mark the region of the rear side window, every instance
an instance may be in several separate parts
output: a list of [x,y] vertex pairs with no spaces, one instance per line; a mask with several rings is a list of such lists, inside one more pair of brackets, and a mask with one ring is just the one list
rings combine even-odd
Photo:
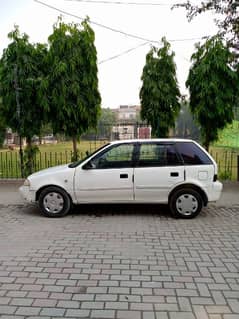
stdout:
[[139,153],[139,157],[138,161],[137,166],[142,167],[148,167],[167,166],[174,166],[182,164],[173,146],[174,145],[169,145],[153,143],[144,143],[146,144],[141,144]]
[[208,155],[195,144],[190,142],[178,142],[177,144],[177,148],[178,152],[181,156],[183,160],[185,165],[199,165],[204,164],[204,165],[208,164],[212,164],[212,162]]

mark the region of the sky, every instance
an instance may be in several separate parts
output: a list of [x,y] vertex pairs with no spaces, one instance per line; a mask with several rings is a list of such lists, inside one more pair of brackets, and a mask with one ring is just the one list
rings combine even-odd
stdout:
[[[104,1],[127,2],[129,4],[106,4],[98,3],[102,0],[94,0],[90,3],[77,0],[39,0],[49,5],[82,18],[89,16],[90,20],[111,28],[119,30],[145,39],[130,37],[118,32],[114,32],[91,23],[96,35],[95,41],[98,57],[98,70],[99,88],[102,99],[102,107],[116,108],[120,105],[139,105],[139,92],[142,85],[141,78],[143,68],[145,64],[145,58],[152,44],[160,47],[160,41],[164,35],[171,44],[171,48],[175,53],[175,62],[177,66],[177,77],[181,93],[187,94],[185,84],[191,64],[190,59],[192,54],[195,50],[195,43],[205,36],[214,35],[217,31],[214,21],[214,17],[210,12],[195,18],[192,22],[188,22],[184,8],[170,10],[173,4],[182,2],[182,0],[107,0]],[[21,33],[27,33],[33,43],[39,42],[47,43],[48,36],[52,33],[52,27],[60,13],[33,0],[0,0],[0,55],[9,42],[7,35],[13,28],[15,24],[19,26]],[[63,14],[63,21],[81,23],[80,19]],[[162,5],[130,5],[129,2],[160,4]],[[149,42],[153,40],[159,43]],[[116,56],[118,58],[110,59]]]

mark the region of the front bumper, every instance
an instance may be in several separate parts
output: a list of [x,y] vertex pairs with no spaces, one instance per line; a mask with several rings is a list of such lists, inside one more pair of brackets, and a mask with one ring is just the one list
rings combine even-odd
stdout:
[[19,188],[19,191],[24,200],[28,201],[29,202],[35,202],[36,196],[36,195],[35,191],[30,190],[30,187],[28,186],[24,186],[24,185]]

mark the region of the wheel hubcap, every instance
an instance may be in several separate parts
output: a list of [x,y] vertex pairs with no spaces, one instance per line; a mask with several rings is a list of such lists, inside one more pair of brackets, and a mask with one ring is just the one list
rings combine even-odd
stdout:
[[52,193],[49,193],[44,197],[43,204],[46,211],[50,213],[59,213],[62,209],[64,204],[64,200],[61,194],[54,192],[50,192]]
[[183,194],[177,199],[176,204],[177,211],[183,215],[190,215],[194,213],[198,208],[198,203],[197,198],[190,194]]

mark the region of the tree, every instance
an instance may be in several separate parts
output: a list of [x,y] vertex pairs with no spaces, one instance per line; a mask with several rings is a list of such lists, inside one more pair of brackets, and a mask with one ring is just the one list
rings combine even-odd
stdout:
[[[32,159],[31,138],[35,135],[39,134],[44,118],[45,111],[47,110],[47,97],[45,88],[44,73],[46,69],[45,60],[47,50],[45,45],[39,44],[30,44],[27,34],[20,34],[18,27],[16,25],[15,28],[7,37],[12,41],[4,51],[0,63],[0,95],[2,98],[2,105],[0,117],[4,119],[6,125],[18,133],[20,137],[26,137],[28,146],[26,150],[27,166],[28,168],[26,174],[32,173]],[[20,148],[21,165],[22,163],[23,155]]]
[[226,37],[229,46],[239,51],[239,13],[238,15],[239,4],[238,0],[225,0],[221,1],[217,0],[208,0],[206,1],[202,1],[199,5],[191,4],[189,0],[185,3],[176,5],[176,7],[185,7],[187,11],[187,17],[191,20],[197,15],[207,11],[212,11],[220,15],[220,18],[216,19],[216,24],[218,25],[220,34]]
[[165,38],[162,39],[163,47],[159,49],[153,46],[146,57],[146,63],[143,69],[143,73],[141,79],[143,82],[140,92],[141,110],[141,116],[142,120],[146,120],[152,127],[152,135],[156,137],[164,137],[168,135],[169,128],[174,127],[175,119],[178,114],[180,108],[179,97],[180,99],[180,94],[176,77],[176,66],[174,62],[174,53],[170,52],[170,45]]
[[201,127],[202,140],[205,147],[208,151],[210,142],[216,141],[218,137],[218,130],[224,128],[227,124],[232,122],[233,118],[233,108],[236,102],[238,93],[238,77],[236,72],[231,65],[233,57],[228,48],[223,43],[219,37],[213,37],[205,42],[203,45],[197,44],[196,47],[196,51],[191,57],[193,64],[190,70],[186,85],[189,89],[190,93],[190,108]]
[[100,109],[101,98],[98,90],[97,65],[97,54],[94,42],[95,39],[94,32],[90,27],[87,19],[80,24],[82,25],[72,23],[64,24],[60,17],[54,26],[53,33],[49,37],[49,51],[48,60],[51,67],[48,79],[48,83],[50,100],[50,116],[54,133],[63,133],[71,137],[73,142],[74,161],[78,158],[77,151],[77,139],[90,128],[96,127]]

